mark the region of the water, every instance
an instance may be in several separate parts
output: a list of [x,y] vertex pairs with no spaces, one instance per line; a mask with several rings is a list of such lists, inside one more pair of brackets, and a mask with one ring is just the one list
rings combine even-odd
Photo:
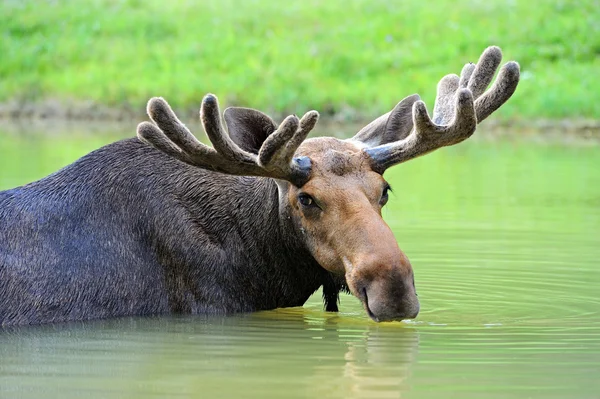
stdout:
[[[339,315],[324,313],[317,294],[304,307],[228,317],[181,317],[133,318],[4,330],[0,332],[0,398],[145,398],[149,397],[378,398],[600,398],[600,145],[539,144],[527,139],[488,140],[475,138],[457,147],[446,149],[394,168],[386,175],[394,190],[384,215],[413,264],[422,312],[411,322],[377,324],[369,320],[354,297],[343,296]],[[0,133],[0,188],[6,188],[43,176],[114,137],[110,135],[26,136]]]

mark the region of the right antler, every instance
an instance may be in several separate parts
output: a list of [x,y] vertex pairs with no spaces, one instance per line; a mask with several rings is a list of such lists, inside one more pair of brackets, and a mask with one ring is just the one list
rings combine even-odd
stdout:
[[310,178],[311,162],[307,157],[294,157],[294,153],[315,125],[319,116],[316,111],[309,111],[300,120],[295,116],[288,116],[279,126],[276,131],[269,135],[256,155],[240,148],[229,136],[222,124],[217,98],[210,93],[203,98],[200,114],[202,125],[214,148],[201,143],[178,118],[164,99],[155,97],[148,102],[147,111],[154,124],[149,122],[143,122],[138,125],[137,132],[139,138],[171,156],[191,165],[228,174],[248,176],[261,176],[287,180],[300,187]]
[[[476,129],[476,125],[485,119],[509,99],[516,89],[519,79],[519,65],[515,62],[509,62],[502,67],[494,84],[489,90],[485,91],[501,61],[502,53],[498,47],[492,46],[485,50],[477,64],[468,64],[464,66],[460,77],[456,75],[447,75],[440,81],[432,119],[429,118],[425,104],[421,100],[413,103],[413,130],[408,136],[401,140],[365,149],[366,153],[370,156],[373,169],[379,173],[396,164],[418,157],[441,147],[456,144],[471,136]],[[411,97],[406,100],[416,101]]]

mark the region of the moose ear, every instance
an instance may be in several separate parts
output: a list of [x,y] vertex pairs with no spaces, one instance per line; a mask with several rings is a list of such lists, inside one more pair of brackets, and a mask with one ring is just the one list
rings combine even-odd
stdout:
[[368,147],[372,147],[400,140],[408,136],[413,127],[412,110],[413,104],[420,99],[419,95],[415,94],[405,98],[396,105],[393,110],[386,114],[379,117],[359,131],[351,140],[362,142]]
[[269,135],[277,129],[277,125],[270,117],[263,113],[254,109],[238,107],[230,107],[225,110],[223,115],[226,123],[230,138],[242,149],[251,153],[258,154],[260,148]]

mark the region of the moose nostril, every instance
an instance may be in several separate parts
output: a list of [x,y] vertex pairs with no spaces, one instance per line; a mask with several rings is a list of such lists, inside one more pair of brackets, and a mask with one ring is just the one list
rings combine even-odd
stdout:
[[369,306],[368,299],[367,291],[366,287],[363,287],[362,290],[362,294],[364,302],[365,307],[369,317],[375,321],[378,322],[379,320],[373,313],[370,308]]

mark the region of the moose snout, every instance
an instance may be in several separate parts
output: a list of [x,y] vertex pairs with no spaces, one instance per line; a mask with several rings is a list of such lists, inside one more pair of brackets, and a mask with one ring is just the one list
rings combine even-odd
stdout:
[[378,322],[411,319],[416,317],[420,309],[419,302],[415,292],[414,287],[407,287],[405,283],[401,282],[395,284],[384,281],[375,280],[363,285],[360,294],[360,298],[369,316],[374,320]]
[[412,270],[409,263],[407,269],[405,265],[380,265],[371,263],[358,266],[354,269],[349,284],[350,288],[361,301],[370,318],[378,322],[411,319],[416,317],[420,309],[418,298],[416,292]]

